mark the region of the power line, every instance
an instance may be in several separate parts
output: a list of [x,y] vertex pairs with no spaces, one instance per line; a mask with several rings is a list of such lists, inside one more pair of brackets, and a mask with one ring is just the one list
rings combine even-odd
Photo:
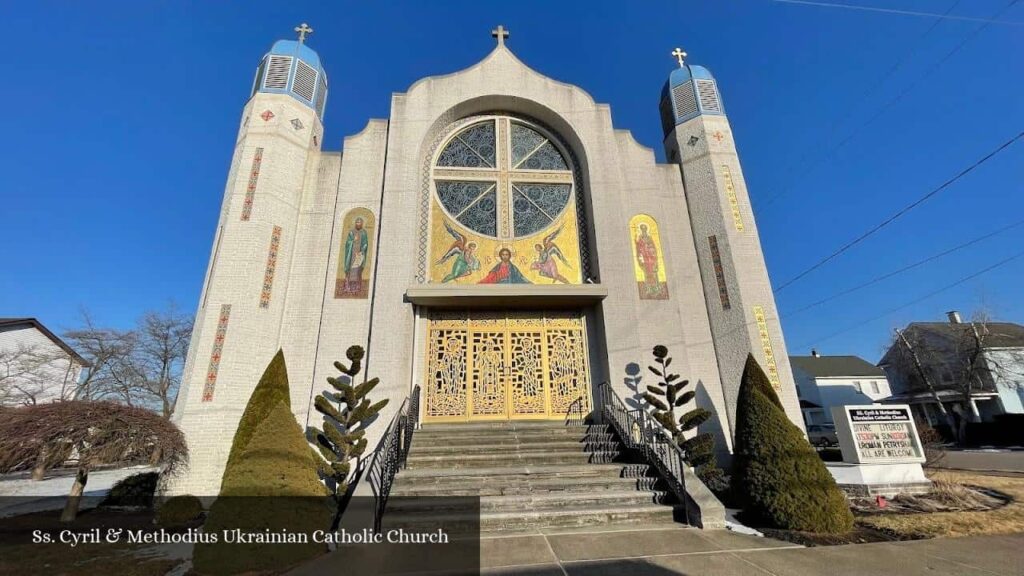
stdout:
[[1024,224],[1024,219],[941,252],[928,257],[924,259],[882,275],[818,301],[814,302],[796,310],[780,315],[780,317],[791,318],[801,313],[831,301],[858,291],[948,255],[988,239]]
[[836,8],[903,15],[978,22],[1012,25],[1024,25],[1023,21],[1010,21],[963,16],[957,16],[953,15],[924,12],[864,6],[836,3],[805,0],[772,0],[775,2],[780,3],[804,5],[821,7]]
[[816,345],[864,325],[882,318],[903,309],[914,305],[960,285],[984,274],[992,270],[1007,264],[1016,259],[1024,256],[1024,251],[1021,251],[992,265],[960,279],[955,282],[929,293],[914,300],[891,309],[883,313],[818,339],[814,340],[801,348],[806,348],[807,346]]
[[774,292],[777,293],[819,268],[869,237],[928,200],[1005,149],[1023,137],[1024,137],[1024,130],[1002,144],[992,151],[939,186],[900,210],[858,237],[842,246],[831,254],[787,281],[780,285]]
[[[843,114],[831,123],[825,132],[827,135],[820,144],[826,145],[836,133],[841,124],[848,120],[857,109],[859,104],[863,102],[900,69],[917,51],[922,42],[942,23],[943,19],[936,19],[929,28],[910,44],[910,49],[903,54],[889,69],[866,89]],[[821,162],[822,157],[808,166],[808,157],[820,148],[815,146],[806,151],[800,158],[798,166],[789,172],[792,174],[806,167],[812,167]],[[811,170],[806,170],[790,180],[790,184],[783,191],[772,196],[761,207],[767,207],[782,195]],[[961,0],[955,0],[943,14],[948,14],[960,4]]]
[[[988,21],[973,30],[963,37],[957,45],[921,75],[914,80],[899,93],[880,107],[871,117],[857,127],[838,143],[829,149],[795,178],[789,186],[769,198],[761,204],[761,209],[767,208],[777,200],[791,191],[795,183],[812,172],[821,164],[832,158],[834,154],[850,142],[864,129],[880,118],[888,109],[897,104],[923,80],[939,69],[971,40],[990,25]],[[995,16],[1000,16],[1021,0],[1011,0]]]

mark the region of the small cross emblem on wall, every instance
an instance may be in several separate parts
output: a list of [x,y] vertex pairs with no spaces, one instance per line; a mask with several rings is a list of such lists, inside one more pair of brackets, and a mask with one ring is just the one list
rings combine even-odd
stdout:
[[301,130],[305,127],[304,126],[300,119],[296,118],[295,118],[291,120],[292,127],[296,130]]
[[274,113],[273,112],[269,110],[265,110],[260,116],[264,121],[268,121],[275,117]]
[[713,136],[720,144],[724,138],[723,134],[719,131],[716,131]]

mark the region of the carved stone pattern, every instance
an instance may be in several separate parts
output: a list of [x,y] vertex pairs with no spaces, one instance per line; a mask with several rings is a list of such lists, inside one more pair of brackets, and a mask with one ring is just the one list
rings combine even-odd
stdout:
[[224,343],[230,317],[231,308],[231,304],[222,304],[220,312],[218,322],[202,394],[201,402],[209,402],[213,400],[216,381],[220,363],[222,356]]
[[758,329],[766,364],[766,369],[767,375],[773,387],[777,391],[781,389],[781,384],[769,334],[763,307],[759,306],[753,306],[753,312]]
[[720,297],[721,305],[725,311],[731,308],[727,285],[725,279],[724,272],[717,240],[716,236],[712,235],[708,237],[709,247]]
[[247,221],[250,219],[261,166],[263,151],[263,147],[257,147],[254,154],[248,183],[241,213],[241,221]]
[[730,208],[735,228],[738,231],[744,231],[744,226],[739,207],[738,201],[733,182],[730,168],[726,165],[722,165],[722,174],[725,186],[727,198]]
[[282,230],[280,226],[275,225],[272,230],[265,271],[259,306],[265,309],[269,308],[270,301],[278,254]]

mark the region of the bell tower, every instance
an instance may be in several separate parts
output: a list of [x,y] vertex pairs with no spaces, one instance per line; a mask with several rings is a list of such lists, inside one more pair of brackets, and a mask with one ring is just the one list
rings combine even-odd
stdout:
[[[281,336],[284,311],[300,211],[315,184],[323,133],[322,121],[328,88],[327,77],[318,55],[305,42],[312,29],[305,23],[295,28],[298,40],[278,40],[259,61],[250,93],[242,114],[186,363],[175,418],[190,447],[189,473],[172,482],[169,493],[215,496],[219,491],[222,471],[239,420],[252,391],[273,354],[284,345]],[[293,387],[292,394],[306,394]]]
[[678,64],[663,88],[660,105],[666,158],[680,167],[717,359],[729,414],[730,429],[734,427],[737,395],[746,358],[750,352],[766,372],[791,420],[802,429],[803,424],[782,331],[754,217],[731,129],[716,81],[706,68],[685,62],[686,53],[677,47],[672,53]]

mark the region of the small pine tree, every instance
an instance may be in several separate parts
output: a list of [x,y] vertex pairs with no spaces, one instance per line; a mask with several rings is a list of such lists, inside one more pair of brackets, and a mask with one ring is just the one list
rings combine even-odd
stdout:
[[649,370],[662,380],[654,385],[649,385],[643,397],[654,408],[653,416],[668,432],[672,438],[682,450],[687,464],[695,468],[698,477],[713,489],[724,486],[724,474],[717,466],[714,451],[714,441],[711,433],[701,433],[688,440],[684,434],[696,428],[708,420],[713,415],[710,411],[699,407],[684,413],[677,420],[674,408],[684,406],[695,398],[695,391],[683,391],[689,384],[688,380],[678,381],[681,375],[667,372],[673,358],[668,356],[668,349],[662,345],[656,345],[652,352],[659,367],[649,366]]
[[733,484],[733,493],[744,500],[744,514],[752,520],[784,529],[823,533],[845,533],[853,528],[853,518],[845,497],[818,455],[786,415],[775,391],[755,359],[749,355],[744,370],[737,405]]
[[283,351],[279,350],[268,365],[252,393],[240,420],[234,437],[222,478],[222,490],[224,481],[230,474],[237,461],[248,445],[256,429],[278,403],[282,402],[290,409],[290,397],[287,370]]
[[351,365],[347,366],[338,361],[333,364],[344,376],[327,378],[328,382],[337,392],[324,392],[315,399],[314,406],[324,417],[322,428],[308,427],[306,436],[319,450],[325,461],[318,458],[320,473],[327,481],[336,499],[341,500],[347,493],[353,470],[353,460],[360,459],[367,449],[366,429],[375,419],[380,410],[388,404],[388,398],[372,404],[367,396],[379,382],[379,378],[373,378],[355,386],[354,382],[361,369],[361,361],[365,353],[361,346],[350,346],[345,353]]
[[[223,531],[237,529],[249,533],[279,533],[284,530],[306,534],[325,529],[331,520],[332,513],[325,489],[317,475],[312,453],[294,416],[284,402],[277,402],[253,432],[249,443],[224,479],[220,495],[212,506],[204,527],[205,532],[220,535]],[[228,543],[221,540],[214,543],[198,543],[194,549],[193,562],[198,574],[278,573],[305,560],[326,552],[325,545],[311,542],[290,544]]]

